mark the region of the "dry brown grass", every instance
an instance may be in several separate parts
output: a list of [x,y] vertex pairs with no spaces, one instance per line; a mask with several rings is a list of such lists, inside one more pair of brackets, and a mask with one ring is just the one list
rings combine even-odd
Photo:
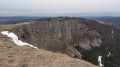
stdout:
[[[42,49],[38,50],[28,46],[23,46],[21,47],[16,45],[8,38],[0,33],[0,67],[99,67],[92,64],[79,59],[72,58],[63,54],[59,53],[55,53],[48,51]],[[21,23],[23,24],[7,25],[0,25],[0,28],[7,28],[9,27],[9,29],[15,26],[25,24],[30,24],[28,23]],[[1,31],[3,29],[0,30]]]
[[13,24],[1,25],[0,26],[0,30],[5,29],[11,29],[17,26],[24,25],[31,24],[31,22],[25,22],[23,23]]

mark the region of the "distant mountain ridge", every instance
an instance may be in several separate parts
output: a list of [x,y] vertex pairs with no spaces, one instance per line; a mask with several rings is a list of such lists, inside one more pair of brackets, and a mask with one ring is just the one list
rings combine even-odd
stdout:
[[101,17],[87,17],[85,18],[91,19],[103,21],[103,22],[111,24],[115,24],[120,25],[120,17],[116,17],[108,16],[105,16]]
[[30,17],[18,16],[14,16],[12,17],[0,17],[0,24],[14,24],[23,22],[27,22],[39,19],[42,19],[46,17]]
[[[26,17],[27,16],[15,16],[11,17],[0,17],[0,24],[14,24],[23,22],[27,22],[39,19],[43,19],[48,17],[36,17],[32,16],[34,17],[30,16]],[[104,16],[98,17],[97,16],[93,17],[94,16],[90,16],[86,17],[88,16],[83,16],[83,18],[92,19],[93,20],[97,20],[110,24],[115,24],[120,25],[120,17]]]

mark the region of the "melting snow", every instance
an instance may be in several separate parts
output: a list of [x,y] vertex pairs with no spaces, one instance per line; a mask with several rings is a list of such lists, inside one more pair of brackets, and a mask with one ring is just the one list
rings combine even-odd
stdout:
[[109,52],[107,56],[109,57],[111,54],[111,52]]
[[98,62],[100,67],[101,67],[105,66],[101,63],[102,61],[101,60],[102,56],[98,56]]
[[112,31],[112,35],[114,33],[113,29]]
[[112,35],[112,39],[113,37],[114,31],[112,29],[112,34],[111,32]]
[[39,50],[37,47],[33,47],[35,46],[29,44],[25,42],[22,42],[20,39],[19,41],[17,35],[14,34],[14,33],[7,31],[3,31],[1,32],[3,35],[7,35],[7,37],[11,38],[14,43],[19,46],[22,46],[27,45],[34,48],[38,49]]
[[109,47],[105,48],[108,49],[108,48]]

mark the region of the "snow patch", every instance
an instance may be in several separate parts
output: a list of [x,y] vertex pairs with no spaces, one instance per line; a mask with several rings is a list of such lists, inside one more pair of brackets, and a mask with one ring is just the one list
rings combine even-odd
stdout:
[[113,29],[112,31],[112,35],[114,33]]
[[109,52],[107,56],[109,57],[111,54],[111,52]]
[[112,29],[111,36],[112,34],[112,39],[113,37],[114,31]]
[[108,49],[108,48],[109,47],[105,48]]
[[11,38],[14,43],[19,46],[22,46],[27,45],[31,47],[35,48],[39,50],[38,48],[25,42],[22,42],[20,39],[19,41],[17,35],[14,34],[14,33],[7,31],[3,31],[1,32],[3,35],[7,35],[7,37]]
[[102,58],[101,60],[102,56],[98,56],[98,62],[100,67],[101,67],[105,66],[102,64]]

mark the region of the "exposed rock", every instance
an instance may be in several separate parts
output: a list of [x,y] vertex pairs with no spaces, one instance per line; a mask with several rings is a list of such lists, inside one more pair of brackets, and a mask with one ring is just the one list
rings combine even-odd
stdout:
[[76,58],[76,59],[60,53],[54,53],[50,51],[42,50],[43,49],[39,50],[38,50],[28,46],[18,46],[11,41],[11,40],[0,33],[0,67],[99,67],[90,63]]
[[[49,50],[55,52],[60,52],[68,55],[69,56],[79,58],[86,60],[90,62],[98,65],[97,57],[100,56],[104,57],[103,58],[103,63],[105,67],[118,67],[120,64],[120,60],[117,59],[120,59],[120,32],[116,29],[107,25],[101,24],[96,21],[92,20],[89,20],[81,18],[67,17],[58,17],[56,18],[49,18],[35,21],[32,23],[25,25],[18,26],[13,28],[11,31],[18,35],[20,40],[27,42],[31,44],[35,44],[33,45],[36,46],[40,49],[44,49]],[[109,52],[111,52],[111,56],[108,58],[107,56]],[[114,34],[111,35],[111,32],[114,31]],[[110,49],[105,49],[108,47]]]

